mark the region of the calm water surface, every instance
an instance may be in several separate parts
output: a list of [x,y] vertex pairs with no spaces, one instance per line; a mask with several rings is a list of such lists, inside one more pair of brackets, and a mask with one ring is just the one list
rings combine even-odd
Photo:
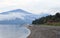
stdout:
[[23,26],[17,25],[0,25],[0,38],[27,38],[28,35],[29,37],[30,31],[30,30]]

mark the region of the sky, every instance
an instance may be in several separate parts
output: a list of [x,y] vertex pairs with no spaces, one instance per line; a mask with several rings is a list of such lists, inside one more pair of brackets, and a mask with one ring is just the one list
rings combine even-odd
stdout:
[[0,0],[0,13],[3,13],[1,12],[12,10],[17,9],[21,9],[25,10],[34,14],[39,14],[44,13],[55,14],[56,12],[60,12],[60,0]]

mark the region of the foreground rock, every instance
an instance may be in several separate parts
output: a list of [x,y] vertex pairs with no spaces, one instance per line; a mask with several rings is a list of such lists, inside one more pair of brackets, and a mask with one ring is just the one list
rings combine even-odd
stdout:
[[30,37],[29,35],[28,38],[60,38],[60,26],[46,26],[38,25],[40,26],[36,25],[34,26],[30,26],[28,27],[31,31]]

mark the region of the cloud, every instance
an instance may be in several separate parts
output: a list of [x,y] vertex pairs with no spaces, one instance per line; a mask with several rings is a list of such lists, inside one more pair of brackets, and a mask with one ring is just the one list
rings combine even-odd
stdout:
[[21,13],[10,13],[8,14],[0,14],[0,20],[10,20],[14,19],[19,18],[23,20],[24,20],[24,17],[25,15]]
[[[48,11],[50,9],[54,8],[58,8],[58,5],[60,9],[60,0],[0,0],[0,6],[1,4],[0,8],[0,12],[6,11],[19,8],[23,9],[30,12],[34,14],[41,14],[39,13],[45,12],[46,14],[46,9]],[[53,14],[53,13],[52,12],[52,14]]]

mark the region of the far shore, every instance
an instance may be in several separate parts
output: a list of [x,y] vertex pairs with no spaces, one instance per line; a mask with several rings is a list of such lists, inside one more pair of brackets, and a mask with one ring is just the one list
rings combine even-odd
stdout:
[[29,24],[28,29],[32,30],[31,31],[31,34],[26,38],[60,38],[60,26],[50,26],[44,25],[46,26],[42,25],[32,25],[30,26]]

